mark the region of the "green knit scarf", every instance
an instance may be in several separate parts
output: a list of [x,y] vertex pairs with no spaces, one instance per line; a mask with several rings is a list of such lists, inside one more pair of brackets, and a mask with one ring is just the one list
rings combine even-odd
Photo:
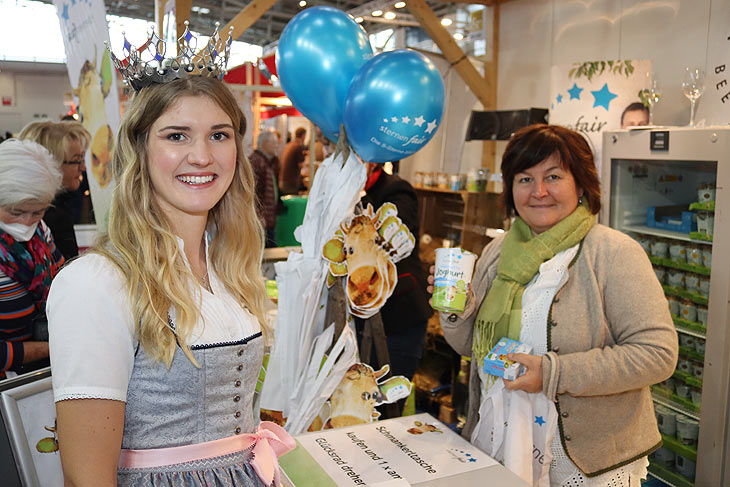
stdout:
[[571,214],[544,232],[534,236],[530,228],[523,219],[517,217],[505,237],[500,250],[496,277],[478,312],[474,331],[473,354],[481,365],[484,358],[501,337],[519,340],[521,323],[521,300],[525,287],[538,272],[541,264],[549,260],[559,253],[580,243],[595,223],[595,217],[584,203],[579,205]]

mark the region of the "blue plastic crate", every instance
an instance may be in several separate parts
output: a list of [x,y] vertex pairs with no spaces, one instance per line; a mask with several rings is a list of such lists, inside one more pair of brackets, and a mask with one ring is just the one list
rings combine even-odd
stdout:
[[693,218],[693,211],[683,211],[677,212],[675,207],[650,207],[647,209],[646,224],[649,227],[656,228],[688,234],[693,231],[696,231],[696,222]]

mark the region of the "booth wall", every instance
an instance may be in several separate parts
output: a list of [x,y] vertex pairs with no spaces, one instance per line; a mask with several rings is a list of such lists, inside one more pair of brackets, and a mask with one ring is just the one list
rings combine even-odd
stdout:
[[655,109],[655,123],[667,125],[687,125],[689,118],[689,100],[683,95],[681,85],[686,65],[706,68],[711,7],[728,0],[695,0],[691,1],[669,0],[603,0],[583,1],[561,0],[516,0],[500,5],[499,66],[498,73],[498,109],[513,109],[533,107],[549,107],[550,66],[587,61],[617,59],[649,59],[662,83],[664,96]]
[[70,109],[64,105],[64,96],[71,93],[72,89],[66,71],[65,64],[51,65],[46,63],[0,62],[0,75],[3,85],[7,91],[11,91],[12,102],[11,106],[0,106],[0,135],[4,135],[6,131],[16,134],[29,122],[47,118],[56,121]]

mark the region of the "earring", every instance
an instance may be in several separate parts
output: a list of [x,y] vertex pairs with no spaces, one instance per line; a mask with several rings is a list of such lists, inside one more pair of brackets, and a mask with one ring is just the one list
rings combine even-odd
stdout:
[[578,201],[578,203],[579,205],[583,203],[583,196],[581,196],[583,195],[579,196]]

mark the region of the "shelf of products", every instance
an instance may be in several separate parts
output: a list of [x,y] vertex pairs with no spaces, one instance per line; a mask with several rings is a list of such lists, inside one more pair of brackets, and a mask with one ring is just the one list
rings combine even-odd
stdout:
[[651,256],[650,254],[649,258],[652,264],[681,270],[709,276],[711,272],[710,268],[705,267],[691,264],[684,262],[679,262],[666,258]]
[[651,463],[648,468],[650,474],[664,482],[671,487],[691,487],[695,484],[678,473],[669,470],[655,463]]
[[689,400],[679,397],[671,391],[660,386],[656,385],[652,387],[652,396],[655,403],[662,405],[674,411],[685,415],[695,420],[699,421],[699,406],[694,404]]
[[429,187],[415,187],[419,202],[419,223],[421,235],[426,234],[431,236],[437,247],[442,246],[441,242],[445,239],[449,240],[452,246],[459,246],[479,255],[484,247],[491,240],[486,234],[487,228],[502,228],[502,211],[499,206],[499,194],[484,192],[456,191],[445,189]]
[[695,239],[691,238],[692,233],[688,234],[642,225],[625,225],[621,227],[622,231],[639,233],[648,235],[685,241],[702,244],[711,245],[713,241],[702,239]]

